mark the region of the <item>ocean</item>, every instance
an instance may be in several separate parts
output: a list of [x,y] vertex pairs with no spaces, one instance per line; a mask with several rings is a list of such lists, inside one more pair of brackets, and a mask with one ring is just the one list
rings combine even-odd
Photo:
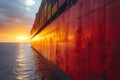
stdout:
[[0,80],[54,80],[53,77],[54,76],[47,68],[42,60],[39,56],[31,47],[29,43],[0,43]]

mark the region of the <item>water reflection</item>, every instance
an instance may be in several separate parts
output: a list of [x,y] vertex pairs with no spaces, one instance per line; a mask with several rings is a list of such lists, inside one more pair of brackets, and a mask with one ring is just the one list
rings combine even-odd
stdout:
[[19,43],[19,47],[18,54],[16,60],[16,67],[15,71],[16,77],[17,80],[55,80],[50,76],[52,76],[49,70],[45,65],[44,61],[42,59],[35,51],[30,48],[30,45],[20,44]]
[[16,75],[16,79],[19,80],[28,80],[32,79],[35,71],[35,64],[33,56],[30,49],[29,50],[30,46],[31,45],[21,44],[23,43],[19,44],[19,49],[17,55],[18,53],[16,60],[16,67],[14,72]]
[[17,57],[17,61],[16,59],[17,65],[16,72],[17,74],[16,79],[19,80],[25,80],[27,76],[27,73],[25,73],[26,67],[25,69],[26,65],[25,63],[25,59],[24,55],[25,57],[24,53],[20,53]]
[[58,79],[53,78],[56,77],[52,73],[48,68],[49,66],[45,64],[43,58],[38,55],[35,51],[31,49],[30,44],[17,43],[13,44],[9,43],[10,44],[6,43],[8,44],[4,43],[6,44],[0,44],[0,66],[1,64],[0,69],[0,80],[60,80]]
[[36,64],[37,68],[36,66],[36,71],[35,75],[41,79],[44,80],[57,80],[55,79],[54,79],[54,75],[52,74],[51,73],[48,67],[50,66],[48,64],[46,67],[46,65],[43,58],[41,57],[39,57],[41,56],[36,53],[34,53],[35,60]]

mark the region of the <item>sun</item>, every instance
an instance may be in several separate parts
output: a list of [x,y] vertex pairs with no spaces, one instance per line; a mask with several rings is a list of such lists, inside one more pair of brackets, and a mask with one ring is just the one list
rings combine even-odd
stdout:
[[18,36],[17,39],[18,41],[23,42],[27,41],[28,40],[27,36]]

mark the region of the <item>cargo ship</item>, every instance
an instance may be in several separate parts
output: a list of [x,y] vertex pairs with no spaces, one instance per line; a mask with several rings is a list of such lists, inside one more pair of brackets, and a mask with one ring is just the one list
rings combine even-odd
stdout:
[[31,45],[37,52],[43,56],[53,64],[55,65],[74,80],[120,80],[120,0],[42,0],[42,2],[38,11],[36,14],[36,16],[31,32]]

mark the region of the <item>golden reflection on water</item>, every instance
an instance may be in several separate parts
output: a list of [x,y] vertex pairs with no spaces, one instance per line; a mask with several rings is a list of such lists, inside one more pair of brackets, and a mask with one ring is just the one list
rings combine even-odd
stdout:
[[47,66],[46,68],[42,57],[40,58],[41,57],[37,54],[32,54],[34,53],[30,51],[32,51],[29,47],[28,45],[23,44],[19,44],[19,46],[18,50],[16,54],[16,60],[15,58],[16,66],[14,69],[14,75],[15,73],[14,77],[15,78],[11,80],[48,80],[50,77],[50,80],[55,80],[53,79],[52,78],[51,73],[48,71]]
[[45,65],[44,60],[42,56],[40,58],[40,55],[38,54],[30,48],[30,44],[26,44],[22,43],[21,44],[17,43],[13,44],[9,43],[11,44],[6,45],[10,48],[5,47],[1,50],[3,50],[9,53],[4,54],[6,55],[1,55],[0,59],[2,63],[1,64],[0,69],[1,67],[0,74],[0,80],[49,80],[47,79],[52,80],[59,80],[57,79],[53,79],[53,73],[52,75],[50,70],[49,72],[48,65],[46,67],[46,63]]
[[17,73],[16,78],[18,80],[27,80],[27,73],[25,72],[26,68],[25,59],[25,54],[22,42],[19,46],[20,49],[19,49],[16,61],[17,65],[16,72]]

